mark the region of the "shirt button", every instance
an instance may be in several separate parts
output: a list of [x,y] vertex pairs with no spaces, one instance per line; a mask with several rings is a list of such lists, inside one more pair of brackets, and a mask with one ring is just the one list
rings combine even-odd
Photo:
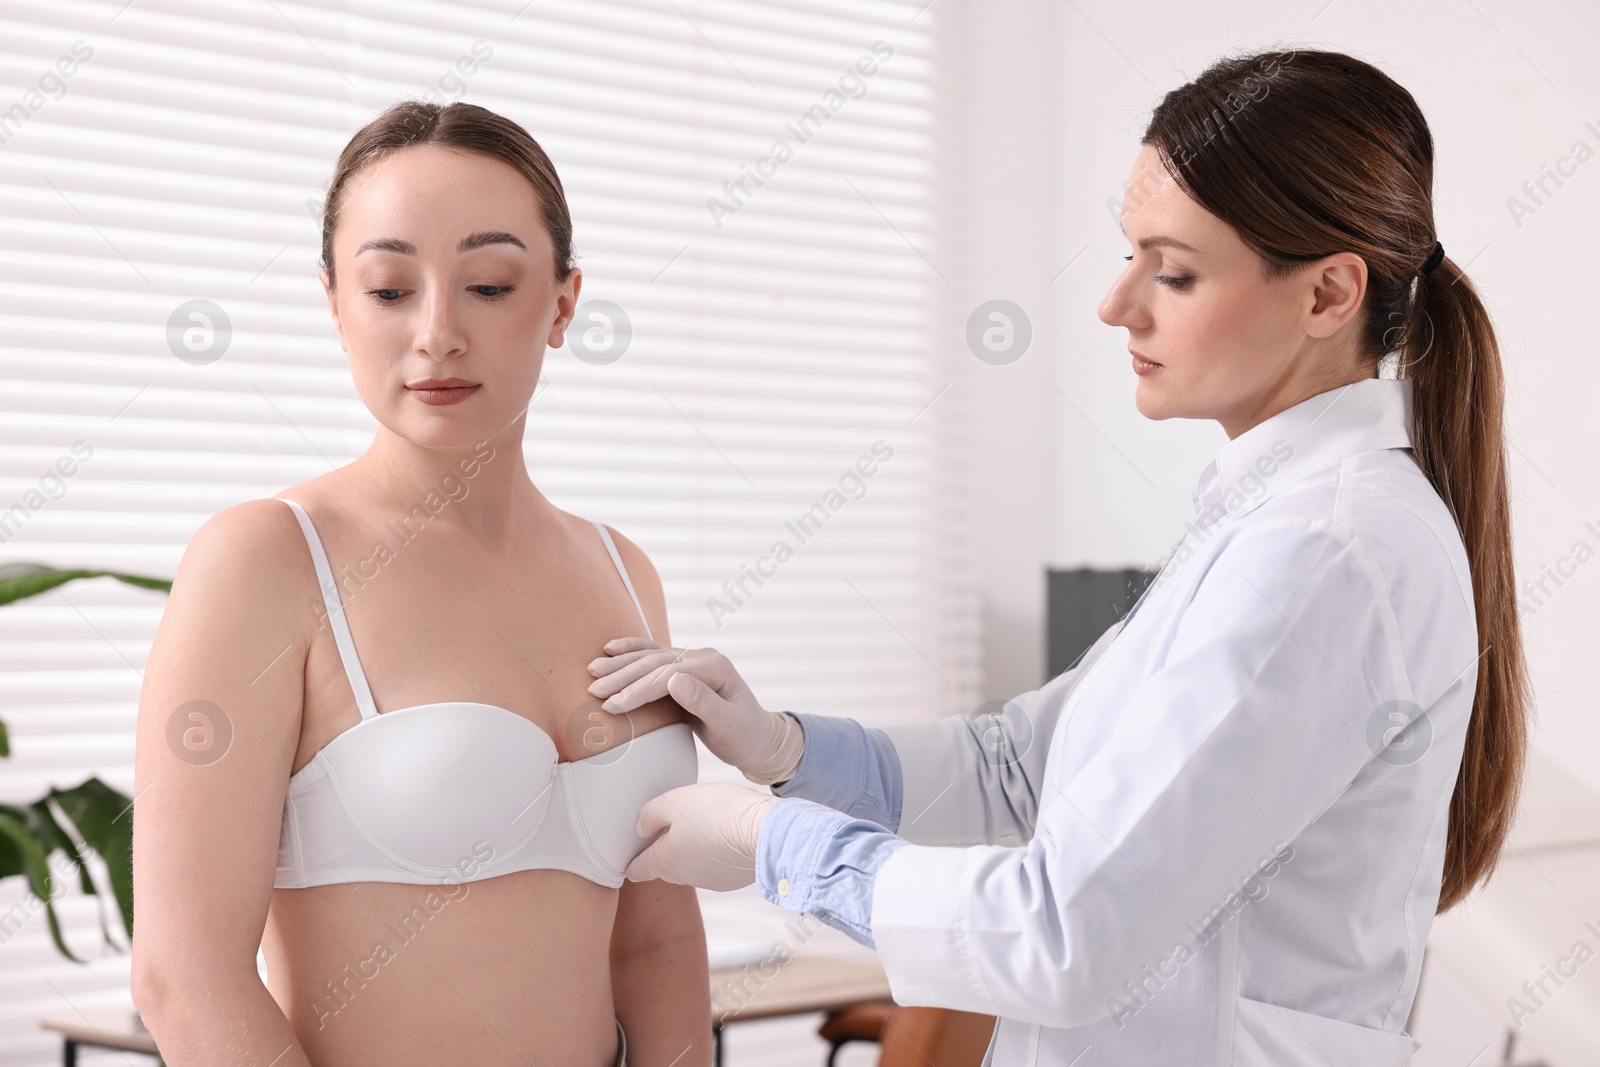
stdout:
[[777,889],[780,896],[786,896],[790,893],[791,884],[788,878],[780,878],[777,884]]

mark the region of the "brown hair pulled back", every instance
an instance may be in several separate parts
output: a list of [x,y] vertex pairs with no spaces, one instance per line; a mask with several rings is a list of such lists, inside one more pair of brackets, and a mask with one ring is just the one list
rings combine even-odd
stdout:
[[564,281],[574,268],[571,218],[560,179],[544,150],[521,125],[480,106],[459,102],[443,105],[414,100],[395,104],[356,132],[341,152],[327,192],[322,215],[321,265],[328,273],[331,287],[334,279],[333,240],[344,190],[350,179],[365,166],[403,148],[418,145],[435,145],[480,154],[505,162],[520,172],[530,183],[540,203],[543,219],[554,246],[555,281]]
[[1173,180],[1201,206],[1231,226],[1261,258],[1267,277],[1283,277],[1324,256],[1348,250],[1364,259],[1369,275],[1359,352],[1375,372],[1378,359],[1395,352],[1399,377],[1413,379],[1413,455],[1444,501],[1458,526],[1470,564],[1480,653],[1474,701],[1450,812],[1439,913],[1452,907],[1493,872],[1512,820],[1521,787],[1531,700],[1516,605],[1502,420],[1503,380],[1497,341],[1488,315],[1469,279],[1447,255],[1431,273],[1420,273],[1438,241],[1433,217],[1433,140],[1417,103],[1406,89],[1372,65],[1336,51],[1264,51],[1225,59],[1162,98],[1140,143],[1155,146]]

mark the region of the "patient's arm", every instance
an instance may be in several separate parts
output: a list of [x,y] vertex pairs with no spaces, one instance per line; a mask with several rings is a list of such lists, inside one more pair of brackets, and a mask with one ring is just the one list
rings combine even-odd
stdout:
[[[253,500],[229,507],[201,525],[183,555],[148,658],[138,708],[132,855],[135,909],[131,986],[135,1004],[172,1067],[310,1066],[310,1062],[281,1008],[261,980],[256,959],[270,906],[286,790],[303,714],[303,675],[314,621],[295,593],[315,580],[293,513],[276,500]],[[184,741],[228,738],[213,755],[173,744],[173,719],[190,725]]]
[[[611,944],[611,969],[614,1007],[628,1039],[627,1061],[634,1064],[670,1064],[674,1067],[710,1067],[712,1052],[707,946],[696,890],[691,886],[655,880],[641,882],[625,881],[619,891]],[[665,605],[659,576],[645,554],[634,543],[611,531],[654,634],[664,642],[669,640]],[[669,697],[639,708],[628,717],[637,720],[642,713],[669,714],[670,721],[682,721],[687,717]]]
[[706,940],[695,888],[653,880],[644,882],[625,881],[619,892],[611,949],[612,990],[616,1014],[628,1038],[627,1061],[639,1064],[672,1064],[676,1067],[709,1067],[711,1060],[710,1000]]

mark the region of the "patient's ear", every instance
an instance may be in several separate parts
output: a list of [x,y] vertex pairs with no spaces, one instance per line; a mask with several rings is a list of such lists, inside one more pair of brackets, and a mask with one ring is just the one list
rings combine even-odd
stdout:
[[564,343],[566,330],[572,322],[582,285],[582,271],[575,266],[561,285],[557,298],[557,312],[547,339],[547,347],[559,349]]
[[348,347],[342,329],[337,302],[337,295],[332,283],[329,273],[326,269],[321,269],[318,274],[328,303],[333,323],[339,335],[342,350],[348,353]]

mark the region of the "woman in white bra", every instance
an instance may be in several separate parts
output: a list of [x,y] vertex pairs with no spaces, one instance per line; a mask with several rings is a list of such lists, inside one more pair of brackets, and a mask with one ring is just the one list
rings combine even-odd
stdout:
[[[554,507],[531,482],[521,451],[525,421],[547,346],[561,346],[580,291],[566,202],[551,162],[521,126],[476,106],[404,103],[357,132],[339,159],[323,216],[323,282],[358,393],[381,425],[361,457],[273,497],[231,506],[202,524],[185,553],[150,654],[139,712],[136,762],[134,1000],[170,1066],[348,1067],[352,1065],[709,1065],[712,1045],[704,934],[692,887],[623,878],[627,863],[645,847],[634,826],[644,801],[696,778],[694,738],[675,703],[663,699],[615,722],[588,693],[587,665],[618,632],[669,640],[659,577],[642,551],[617,533]],[[315,410],[285,412],[315,441]]]

